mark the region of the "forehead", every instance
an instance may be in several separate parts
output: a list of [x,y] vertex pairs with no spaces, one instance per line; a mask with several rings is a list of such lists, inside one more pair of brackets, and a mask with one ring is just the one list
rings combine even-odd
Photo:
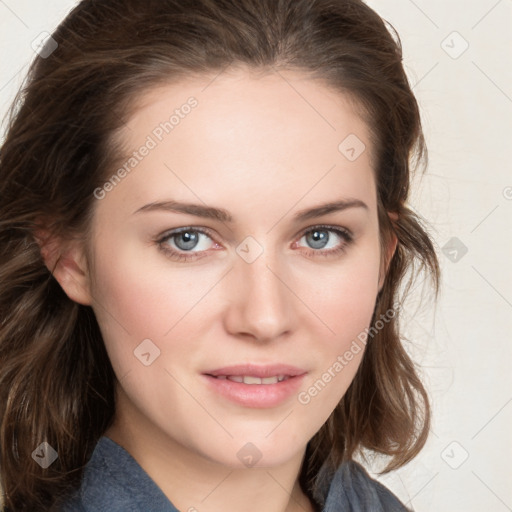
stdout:
[[[285,70],[274,70],[258,71],[245,67],[228,69],[216,74],[194,75],[189,79],[160,84],[146,90],[133,99],[130,110],[131,116],[124,129],[119,134],[122,140],[135,143],[140,131],[149,132],[158,127],[154,123],[165,123],[172,119],[173,112],[179,115],[178,124],[183,126],[178,130],[173,130],[172,137],[177,140],[181,133],[186,136],[186,124],[193,124],[198,135],[211,140],[216,136],[229,143],[228,137],[238,131],[250,132],[252,144],[258,138],[263,141],[268,140],[268,136],[276,132],[282,134],[278,141],[282,143],[285,136],[295,135],[308,136],[312,142],[320,138],[336,146],[337,141],[349,132],[354,133],[361,139],[369,140],[368,127],[360,114],[361,108],[353,97],[299,71]],[[191,121],[184,123],[179,122],[184,118],[180,111],[190,98],[194,98],[200,107],[195,109]],[[242,146],[240,150],[246,150],[247,146]]]
[[259,73],[239,69],[156,86],[136,98],[127,124],[117,135],[126,151],[121,160],[126,163],[139,148],[149,147],[144,156],[133,162],[135,171],[117,188],[134,197],[151,199],[167,190],[179,195],[194,193],[206,202],[218,203],[220,192],[229,203],[233,198],[225,193],[229,190],[247,197],[259,194],[265,197],[272,192],[296,196],[305,192],[313,202],[316,194],[325,199],[325,193],[337,188],[351,196],[364,195],[370,203],[374,185],[370,133],[351,98],[304,74],[290,71],[274,71]]

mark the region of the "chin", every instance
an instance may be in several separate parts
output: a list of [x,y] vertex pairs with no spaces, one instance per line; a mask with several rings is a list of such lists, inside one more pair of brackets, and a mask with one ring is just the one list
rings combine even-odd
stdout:
[[260,440],[257,438],[251,441],[248,436],[246,441],[233,441],[226,446],[214,453],[205,454],[207,458],[218,464],[234,469],[253,468],[271,468],[281,466],[297,458],[301,459],[304,453],[307,443],[301,444],[285,444],[267,439]]

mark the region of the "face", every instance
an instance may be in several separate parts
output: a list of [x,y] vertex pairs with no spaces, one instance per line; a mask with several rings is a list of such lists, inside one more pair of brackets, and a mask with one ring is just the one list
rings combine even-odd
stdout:
[[135,431],[214,462],[237,468],[251,459],[263,467],[280,464],[298,455],[327,419],[353,380],[364,352],[364,344],[353,342],[369,325],[379,287],[381,260],[375,183],[372,170],[369,131],[345,96],[292,71],[258,76],[241,70],[221,73],[215,80],[203,78],[159,87],[143,95],[119,137],[128,153],[123,172],[112,168],[111,178],[96,194],[86,287],[119,383],[118,414],[126,410]]

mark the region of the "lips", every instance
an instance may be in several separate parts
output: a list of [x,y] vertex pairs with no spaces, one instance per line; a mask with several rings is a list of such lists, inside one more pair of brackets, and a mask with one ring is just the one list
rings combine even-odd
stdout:
[[203,373],[206,383],[215,393],[229,400],[245,407],[258,408],[264,408],[275,407],[289,400],[297,391],[307,371],[294,366],[281,364],[267,365],[243,364],[209,370]]
[[230,380],[234,382],[242,383],[251,385],[258,384],[276,384],[290,378],[290,376],[282,375],[270,377],[266,377],[262,378],[255,376],[235,376],[231,376],[221,375],[214,378],[221,379],[225,379]]
[[[243,382],[247,384],[261,384],[266,382],[258,382],[256,379],[263,381],[264,379],[277,378],[279,382],[288,378],[305,374],[306,370],[301,369],[294,366],[281,364],[269,365],[262,366],[251,364],[244,364],[225,367],[205,372],[203,374],[218,378],[226,378],[239,382]],[[239,380],[241,378],[244,380]]]

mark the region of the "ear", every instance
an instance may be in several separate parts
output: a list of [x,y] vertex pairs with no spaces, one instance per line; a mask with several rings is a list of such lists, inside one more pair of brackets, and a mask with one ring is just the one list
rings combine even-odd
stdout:
[[[383,286],[388,269],[393,256],[396,250],[398,241],[396,234],[390,231],[388,240],[387,245],[384,249],[385,252],[383,262],[382,260],[379,275],[379,292],[381,291]],[[395,222],[398,218],[398,214],[394,212],[388,212],[388,215],[391,220],[391,222]]]
[[46,266],[53,276],[58,282],[63,290],[70,299],[82,305],[91,305],[92,299],[90,292],[90,287],[88,267],[83,244],[76,240],[65,242],[57,237],[50,235],[46,230],[38,230],[35,235],[36,240],[40,247],[41,255]]

